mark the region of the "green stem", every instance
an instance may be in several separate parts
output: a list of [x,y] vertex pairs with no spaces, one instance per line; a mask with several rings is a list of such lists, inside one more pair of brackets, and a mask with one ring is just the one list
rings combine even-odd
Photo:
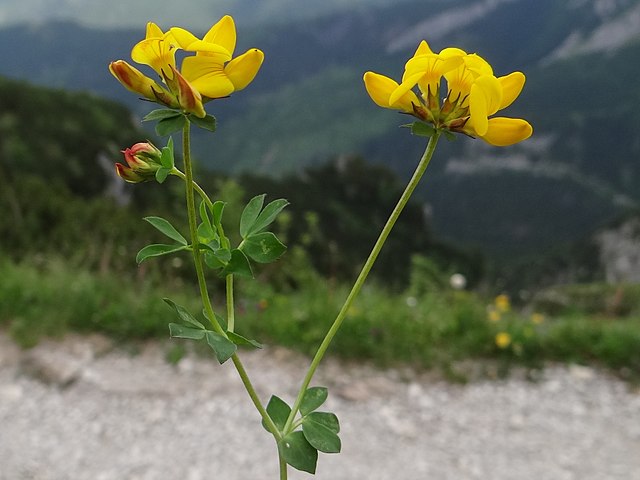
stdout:
[[279,456],[280,476],[280,480],[287,480],[287,464],[283,457],[282,457],[279,452]]
[[[213,204],[206,192],[194,181],[192,180],[193,187],[195,191],[199,194],[202,199],[206,203],[208,207],[211,207]],[[187,178],[185,174],[178,169],[174,167],[170,173],[170,174],[178,177],[185,181]]]
[[318,367],[330,344],[343,322],[353,302],[359,293],[379,254],[399,216],[408,202],[430,162],[436,147],[440,132],[437,132],[431,137],[424,153],[413,175],[392,212],[353,286],[345,302],[318,349],[303,380],[302,384],[283,430],[284,435],[290,432],[304,395]]
[[234,283],[232,274],[228,274],[225,279],[226,287],[227,316],[227,331],[234,332],[235,323],[234,300]]
[[198,248],[197,221],[194,192],[195,188],[195,183],[193,179],[193,173],[190,148],[190,124],[187,120],[183,129],[183,155],[185,171],[184,176],[189,227],[192,245],[194,262],[200,293],[207,316],[216,332],[226,337],[226,334],[216,319],[207,288],[202,262],[200,249]]
[[[200,250],[197,246],[197,221],[194,192],[196,189],[202,197],[210,202],[205,192],[194,182],[190,148],[190,124],[187,120],[183,129],[183,154],[185,170],[184,175],[176,169],[172,173],[184,179],[186,188],[186,199],[190,233],[193,250],[193,255],[200,293],[205,311],[214,329],[218,333],[227,338],[227,335],[216,319],[207,288]],[[262,404],[238,356],[234,354],[231,358],[247,392],[270,432],[271,432],[278,442],[282,437],[278,429]]]
[[251,399],[266,425],[269,430],[278,442],[282,439],[282,435],[262,404],[252,384],[244,367],[237,354],[233,354],[231,358],[246,389]]

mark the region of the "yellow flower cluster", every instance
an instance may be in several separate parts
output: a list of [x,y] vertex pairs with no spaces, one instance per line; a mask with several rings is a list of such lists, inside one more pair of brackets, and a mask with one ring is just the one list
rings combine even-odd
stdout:
[[[377,73],[369,72],[364,74],[365,86],[372,100],[381,107],[399,110],[433,125],[436,129],[463,133],[473,137],[479,137],[492,145],[505,146],[519,142],[531,136],[533,127],[523,119],[491,116],[507,107],[518,97],[525,83],[525,76],[520,72],[514,72],[506,76],[496,77],[490,64],[477,54],[470,54],[458,48],[446,48],[436,54],[432,51],[426,41],[422,41],[413,56],[406,64],[401,83]],[[446,80],[448,89],[442,100],[440,93],[442,78]],[[417,85],[420,95],[413,91]]]
[[[254,79],[264,59],[263,52],[254,48],[233,59],[236,42],[236,30],[232,16],[225,16],[218,22],[200,39],[185,29],[176,26],[164,33],[155,23],[148,23],[145,38],[133,47],[131,57],[137,63],[149,66],[159,75],[162,85],[148,77],[124,60],[113,61],[109,66],[110,71],[128,90],[141,95],[146,99],[189,113],[201,118],[206,116],[203,104],[208,100],[225,97],[236,91],[243,89]],[[176,66],[176,55],[177,49],[195,53],[183,59],[181,70]]]

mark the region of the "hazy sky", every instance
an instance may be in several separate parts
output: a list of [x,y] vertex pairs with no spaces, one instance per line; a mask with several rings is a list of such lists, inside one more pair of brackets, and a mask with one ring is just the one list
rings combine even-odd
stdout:
[[147,21],[152,20],[163,26],[179,25],[195,29],[207,28],[223,15],[228,13],[236,16],[236,22],[248,24],[267,19],[271,21],[290,20],[345,7],[391,3],[398,0],[192,0],[185,1],[165,0],[0,0],[0,26],[26,22],[42,22],[53,18],[74,20],[86,25],[110,28],[117,27],[130,27],[145,25]]

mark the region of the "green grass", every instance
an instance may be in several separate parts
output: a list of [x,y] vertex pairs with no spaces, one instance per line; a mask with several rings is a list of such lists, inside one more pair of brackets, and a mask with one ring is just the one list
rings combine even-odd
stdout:
[[[168,336],[167,324],[173,319],[170,311],[160,299],[162,290],[154,291],[148,283],[132,280],[123,281],[113,276],[95,274],[85,271],[68,268],[61,260],[18,265],[7,262],[0,262],[0,325],[6,326],[16,341],[21,345],[27,347],[35,345],[40,338],[60,336],[69,331],[104,333],[118,340]],[[175,294],[175,301],[184,301],[185,293]]]
[[[529,316],[510,309],[490,321],[488,313],[493,307],[492,300],[473,293],[441,289],[426,294],[390,293],[371,282],[363,289],[330,349],[330,353],[343,358],[372,360],[381,366],[406,365],[450,371],[458,362],[466,360],[496,360],[504,372],[517,365],[538,369],[549,361],[578,363],[606,367],[627,378],[640,378],[640,296],[627,295],[624,316],[597,310],[595,299],[588,303],[588,308],[578,302],[570,309],[549,313],[539,304],[537,323]],[[195,288],[176,282],[153,287],[149,282],[129,280],[70,269],[60,260],[39,263],[0,263],[0,323],[22,347],[34,346],[42,337],[59,336],[69,331],[103,333],[120,341],[168,337],[168,323],[176,320],[161,298],[167,296],[196,314],[200,311]],[[312,354],[334,318],[348,292],[347,286],[328,281],[306,268],[298,276],[298,286],[276,289],[262,282],[237,281],[237,332],[268,344],[278,344]],[[590,286],[590,297],[607,295],[611,289],[606,286]],[[511,341],[507,346],[499,347],[494,339],[499,332],[509,333]],[[170,355],[180,357],[185,340],[175,340],[176,348]]]

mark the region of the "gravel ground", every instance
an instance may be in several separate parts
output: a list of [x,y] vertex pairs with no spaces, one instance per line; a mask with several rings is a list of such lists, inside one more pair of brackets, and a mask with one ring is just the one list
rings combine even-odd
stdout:
[[[125,352],[99,337],[68,337],[62,342],[44,342],[30,351],[20,351],[0,332],[0,480],[192,480],[205,479],[270,480],[278,478],[275,445],[263,428],[231,364],[222,366],[189,355],[174,367],[164,360],[165,346],[157,343],[142,346],[136,356]],[[341,420],[343,451],[340,455],[321,455],[316,478],[325,480],[432,479],[640,480],[640,392],[605,374],[586,367],[549,367],[535,384],[514,375],[505,381],[477,380],[463,386],[450,384],[431,375],[402,370],[378,370],[366,365],[346,365],[330,360],[321,369],[315,383],[331,387],[326,409],[334,411]],[[290,402],[308,361],[277,347],[261,351],[243,353],[242,358],[261,397],[266,401],[273,391]],[[290,472],[289,479],[313,478],[309,474]]]

